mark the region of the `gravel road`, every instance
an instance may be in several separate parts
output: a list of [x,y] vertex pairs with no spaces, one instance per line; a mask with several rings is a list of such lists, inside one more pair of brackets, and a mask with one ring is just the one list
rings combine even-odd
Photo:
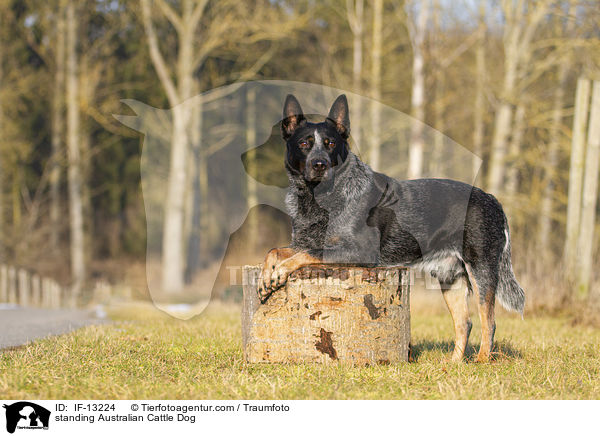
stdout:
[[62,309],[52,309],[24,308],[13,305],[0,304],[0,349],[22,345],[33,340],[55,335],[63,334],[88,325],[108,322],[106,320],[98,319],[92,310]]

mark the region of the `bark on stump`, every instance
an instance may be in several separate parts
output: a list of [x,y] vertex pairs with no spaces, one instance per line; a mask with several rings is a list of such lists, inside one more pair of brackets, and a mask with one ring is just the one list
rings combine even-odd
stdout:
[[286,286],[270,296],[266,303],[261,304],[257,295],[257,283],[260,272],[260,266],[245,266],[243,270],[243,283],[244,303],[242,313],[242,329],[244,356],[249,363],[332,363],[339,362],[361,365],[385,364],[408,360],[410,336],[409,285],[408,268],[370,268],[335,266],[305,266],[291,275]]

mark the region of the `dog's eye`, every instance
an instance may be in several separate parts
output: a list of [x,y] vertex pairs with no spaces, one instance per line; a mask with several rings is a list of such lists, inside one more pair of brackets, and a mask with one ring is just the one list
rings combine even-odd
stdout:
[[309,146],[309,145],[308,141],[304,140],[302,141],[300,141],[299,146],[302,148],[308,148]]
[[329,148],[334,148],[335,146],[335,141],[329,139],[325,139],[324,142],[325,145],[331,147]]

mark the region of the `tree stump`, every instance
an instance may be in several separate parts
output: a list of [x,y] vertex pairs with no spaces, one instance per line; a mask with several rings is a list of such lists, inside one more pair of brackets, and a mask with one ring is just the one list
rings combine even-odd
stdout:
[[408,360],[410,336],[409,289],[409,277],[407,268],[370,268],[324,265],[305,267],[291,274],[285,287],[273,293],[265,303],[261,304],[257,295],[257,287],[261,266],[245,266],[243,270],[243,292],[242,329],[244,356],[248,363],[331,363],[340,362],[358,365],[386,364]]

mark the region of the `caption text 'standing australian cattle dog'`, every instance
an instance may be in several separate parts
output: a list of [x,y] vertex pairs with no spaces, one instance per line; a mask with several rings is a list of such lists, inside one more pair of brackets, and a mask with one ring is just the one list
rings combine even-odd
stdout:
[[428,272],[439,280],[444,297],[454,322],[456,337],[452,360],[462,360],[471,328],[467,302],[467,291],[453,290],[451,285],[461,277],[466,277],[468,291],[477,293],[482,336],[477,361],[489,361],[495,329],[494,305],[496,296],[505,308],[523,313],[525,296],[513,274],[511,262],[511,249],[507,219],[499,202],[491,195],[477,188],[460,182],[443,179],[426,179],[399,181],[374,171],[350,151],[348,144],[350,129],[348,103],[344,94],[337,98],[324,122],[314,123],[308,121],[295,97],[289,94],[284,104],[282,132],[287,148],[285,164],[290,183],[286,203],[292,222],[292,242],[290,247],[271,250],[267,255],[259,284],[259,296],[264,302],[271,293],[284,285],[290,273],[302,266],[319,263],[374,264],[386,266],[411,266]]

